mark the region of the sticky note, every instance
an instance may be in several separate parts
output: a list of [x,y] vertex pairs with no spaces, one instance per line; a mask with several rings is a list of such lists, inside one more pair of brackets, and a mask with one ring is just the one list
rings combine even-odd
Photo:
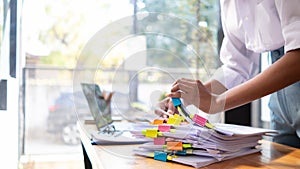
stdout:
[[191,144],[185,143],[187,144],[183,144],[182,147],[185,148],[192,148]]
[[173,118],[174,117],[175,118],[179,118],[180,117],[179,114],[174,114]]
[[[169,124],[180,125],[184,118],[181,116],[177,114],[174,114],[174,115],[171,120]],[[169,119],[170,121],[170,118]]]
[[167,156],[168,156],[166,152],[155,151],[154,154],[154,159],[157,160],[166,162],[167,160]]
[[171,159],[176,158],[176,156],[169,156],[168,154],[167,159],[168,160],[173,160]]
[[166,141],[165,142],[166,138],[164,137],[158,137],[153,139],[154,141],[154,145],[165,145]]
[[175,125],[180,125],[182,120],[179,116],[178,118],[175,118],[174,126]]
[[153,124],[157,125],[158,124],[163,124],[164,122],[164,120],[159,119],[155,119],[153,122]]
[[207,121],[208,120],[204,118],[196,114],[195,114],[193,118],[193,121],[199,125],[201,126],[205,126],[205,125]]
[[145,133],[146,137],[155,138],[156,138],[158,133],[157,129],[147,129],[146,131],[146,135]]
[[167,120],[167,124],[174,124],[176,120],[174,117],[169,117],[168,122]]
[[158,126],[158,130],[162,132],[169,132],[171,128],[171,125],[163,124]]
[[183,150],[182,143],[183,142],[176,142],[170,141],[172,142],[167,142],[167,150],[182,151]]
[[172,98],[173,105],[176,107],[177,106],[181,105],[181,100],[178,98]]

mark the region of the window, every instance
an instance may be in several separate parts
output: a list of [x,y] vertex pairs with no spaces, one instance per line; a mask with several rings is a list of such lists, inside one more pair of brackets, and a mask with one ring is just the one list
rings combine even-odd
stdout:
[[30,155],[40,154],[79,153],[81,149],[74,125],[79,115],[83,119],[88,113],[88,108],[84,99],[80,94],[81,90],[79,84],[83,81],[98,83],[106,90],[113,90],[120,100],[115,100],[113,110],[114,116],[120,116],[123,111],[132,108],[133,104],[138,102],[149,109],[160,96],[169,89],[174,80],[180,77],[187,77],[204,80],[208,79],[219,65],[218,50],[218,36],[219,12],[218,1],[214,0],[201,1],[197,0],[166,1],[156,0],[133,0],[129,1],[107,0],[102,1],[94,0],[82,1],[84,0],[41,1],[25,0],[23,10],[23,22],[24,50],[26,54],[26,65],[24,69],[24,90],[23,94],[25,118],[25,141],[24,154]]

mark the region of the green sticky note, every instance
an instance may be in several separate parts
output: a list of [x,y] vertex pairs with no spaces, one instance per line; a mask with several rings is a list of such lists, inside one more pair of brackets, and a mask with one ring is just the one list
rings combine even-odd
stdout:
[[191,144],[183,144],[183,146],[182,144],[183,148],[192,148]]

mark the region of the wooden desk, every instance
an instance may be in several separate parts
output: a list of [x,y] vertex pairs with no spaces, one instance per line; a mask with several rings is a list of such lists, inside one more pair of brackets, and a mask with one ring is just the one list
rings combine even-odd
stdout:
[[[163,162],[152,159],[154,158],[149,158],[137,156],[133,154],[132,150],[140,145],[118,145],[108,146],[92,145],[90,142],[89,132],[96,127],[93,125],[82,124],[84,122],[78,122],[77,126],[79,131],[82,142],[83,151],[85,155],[85,165],[86,169],[92,168],[95,169],[113,169],[117,168],[122,169],[156,169],[160,168],[169,169],[191,169],[195,167],[193,167],[184,165],[172,162]],[[300,149],[298,149],[264,140],[262,142],[262,151],[258,153],[253,154],[244,156],[229,160],[217,163],[204,167],[208,169],[214,169],[218,168],[222,169],[243,168],[267,168],[290,169],[294,168],[300,169]]]

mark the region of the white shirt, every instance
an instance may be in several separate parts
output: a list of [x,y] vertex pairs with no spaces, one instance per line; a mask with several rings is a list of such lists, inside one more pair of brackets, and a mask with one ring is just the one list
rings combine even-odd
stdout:
[[260,53],[266,51],[274,50],[284,46],[286,51],[300,48],[300,0],[220,0],[221,11],[221,15],[224,37],[220,53],[220,58],[223,64],[220,70],[218,70],[213,78],[219,81],[228,89],[244,82],[253,77],[257,74],[259,69]]

